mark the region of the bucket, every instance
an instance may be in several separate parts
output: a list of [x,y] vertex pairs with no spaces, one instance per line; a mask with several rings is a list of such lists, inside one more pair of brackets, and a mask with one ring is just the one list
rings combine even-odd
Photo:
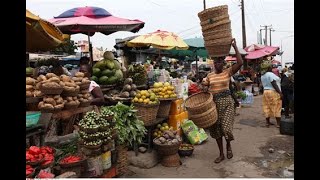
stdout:
[[106,152],[101,155],[102,163],[103,170],[105,170],[111,168],[111,163],[112,165],[111,160],[111,151],[108,151]]

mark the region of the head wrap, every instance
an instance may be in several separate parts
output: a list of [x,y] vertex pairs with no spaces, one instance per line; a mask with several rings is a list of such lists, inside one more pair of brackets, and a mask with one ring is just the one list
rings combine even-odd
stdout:
[[269,61],[263,61],[260,66],[260,68],[261,74],[265,74],[268,70],[268,69],[272,67],[272,63]]

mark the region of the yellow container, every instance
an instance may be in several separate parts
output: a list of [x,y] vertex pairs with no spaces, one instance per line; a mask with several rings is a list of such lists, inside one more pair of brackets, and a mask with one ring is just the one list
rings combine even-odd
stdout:
[[173,115],[177,115],[181,113],[182,111],[183,113],[183,101],[184,103],[183,99],[178,99],[173,101],[172,101],[170,109],[170,113],[168,114]]
[[180,135],[182,135],[181,125],[184,120],[187,119],[188,119],[188,115],[187,111],[183,111],[182,113],[175,115],[169,115],[169,119],[168,124],[173,127],[173,130],[177,130],[177,133]]

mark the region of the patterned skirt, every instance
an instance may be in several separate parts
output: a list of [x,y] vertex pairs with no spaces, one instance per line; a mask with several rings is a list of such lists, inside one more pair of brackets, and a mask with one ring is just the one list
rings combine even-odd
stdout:
[[266,118],[271,117],[281,117],[282,99],[281,101],[280,94],[278,93],[274,90],[264,90],[262,103],[263,109],[264,114]]
[[224,136],[226,140],[230,141],[234,140],[234,137],[232,132],[233,130],[234,118],[235,114],[234,101],[231,95],[230,95],[223,97],[215,98],[214,101],[216,104],[217,111],[218,113],[218,117],[217,121],[214,125],[209,128],[211,137],[216,139],[220,138]]

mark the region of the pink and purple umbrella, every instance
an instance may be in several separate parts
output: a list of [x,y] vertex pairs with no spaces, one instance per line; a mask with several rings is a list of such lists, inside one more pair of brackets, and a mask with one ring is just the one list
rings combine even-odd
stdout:
[[[143,28],[145,23],[139,20],[133,20],[121,18],[114,16],[103,8],[95,7],[78,7],[66,11],[58,16],[51,19],[49,21],[58,27],[63,33],[68,34],[75,34],[80,33],[88,35],[89,46],[90,44],[90,36],[94,35],[96,31],[107,35],[120,31],[138,32],[142,28]],[[90,49],[90,58],[93,52]]]

